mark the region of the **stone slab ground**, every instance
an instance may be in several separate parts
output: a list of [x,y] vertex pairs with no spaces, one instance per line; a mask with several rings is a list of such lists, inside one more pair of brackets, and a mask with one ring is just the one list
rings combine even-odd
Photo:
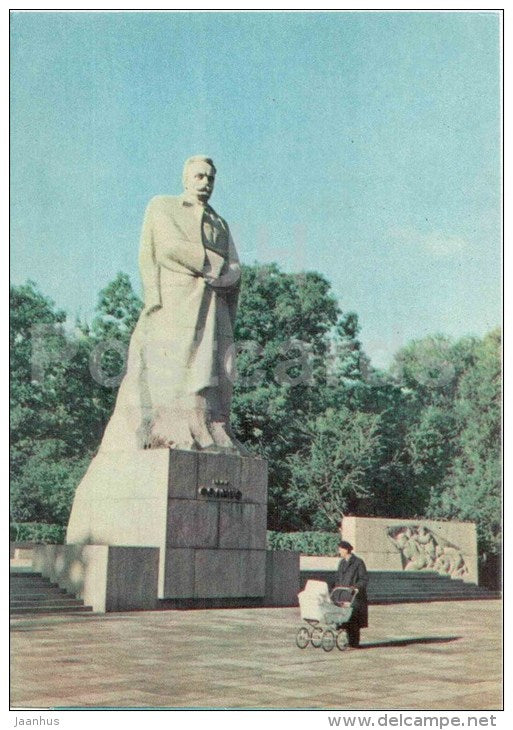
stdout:
[[362,649],[355,651],[326,653],[320,649],[298,649],[293,641],[300,622],[298,608],[242,609],[137,612],[101,615],[25,616],[11,620],[11,704],[12,708],[87,707],[274,708],[456,710],[500,710],[502,706],[502,620],[500,601],[484,601],[370,606],[370,627],[362,633]]

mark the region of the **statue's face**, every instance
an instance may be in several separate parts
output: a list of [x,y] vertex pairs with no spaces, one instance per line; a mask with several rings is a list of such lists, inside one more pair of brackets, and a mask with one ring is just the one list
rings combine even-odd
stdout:
[[202,161],[194,161],[187,167],[186,176],[184,182],[186,190],[200,201],[206,203],[209,199],[213,191],[215,179],[215,170],[209,163]]

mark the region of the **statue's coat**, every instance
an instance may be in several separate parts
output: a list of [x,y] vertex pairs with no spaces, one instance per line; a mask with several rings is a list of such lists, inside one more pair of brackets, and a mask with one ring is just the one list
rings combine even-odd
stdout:
[[204,406],[212,411],[210,418],[226,420],[229,414],[231,394],[231,383],[226,365],[230,357],[238,293],[232,289],[224,292],[208,285],[203,276],[206,272],[213,277],[228,275],[236,281],[240,278],[240,265],[228,225],[208,205],[202,218],[203,207],[191,204],[184,196],[157,196],[150,201],[145,214],[141,239],[139,262],[144,292],[144,307],[131,339],[125,378],[120,387],[114,413],[106,429],[101,449],[141,448],[154,445],[166,445],[190,449],[194,444],[194,421],[204,417],[198,396],[200,392],[214,394],[206,399]]

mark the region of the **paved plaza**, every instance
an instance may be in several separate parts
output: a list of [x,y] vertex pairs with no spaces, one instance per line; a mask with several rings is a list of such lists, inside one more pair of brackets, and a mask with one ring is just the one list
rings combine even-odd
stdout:
[[325,652],[321,649],[297,649],[293,638],[300,621],[298,608],[162,611],[99,615],[38,616],[29,615],[12,618],[11,707],[160,707],[377,709],[498,710],[502,708],[502,614],[499,600],[405,604],[370,607],[370,628],[362,632],[361,650]]

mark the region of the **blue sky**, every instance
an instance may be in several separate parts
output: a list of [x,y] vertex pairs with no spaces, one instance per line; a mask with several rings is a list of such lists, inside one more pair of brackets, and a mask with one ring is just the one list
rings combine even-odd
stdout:
[[71,316],[90,318],[99,292],[120,270],[129,273],[138,292],[137,251],[144,206],[152,195],[180,193],[182,160],[193,153],[212,155],[219,172],[212,204],[231,223],[241,257],[246,263],[276,261],[287,271],[316,270],[328,277],[342,309],[359,312],[364,346],[376,365],[386,365],[395,351],[408,340],[439,332],[455,336],[484,333],[501,322],[500,263],[501,249],[499,15],[491,12],[327,13],[13,13],[11,22],[11,273],[14,284],[32,279]]

